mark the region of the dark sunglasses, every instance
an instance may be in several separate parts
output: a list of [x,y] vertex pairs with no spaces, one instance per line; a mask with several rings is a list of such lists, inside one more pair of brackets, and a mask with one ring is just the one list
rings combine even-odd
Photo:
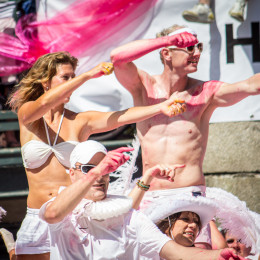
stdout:
[[95,165],[81,164],[83,165],[77,165],[76,164],[75,169],[80,170],[83,174],[87,174],[88,172],[89,171],[97,166]]
[[201,54],[202,50],[203,52],[203,43],[202,42],[198,43],[198,44],[187,47],[186,48],[187,52],[190,53],[194,53],[195,52],[195,48],[197,48]]

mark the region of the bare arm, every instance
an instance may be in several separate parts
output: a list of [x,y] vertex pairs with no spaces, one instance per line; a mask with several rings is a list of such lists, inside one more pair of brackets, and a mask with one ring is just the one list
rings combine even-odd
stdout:
[[141,87],[142,85],[139,74],[140,72],[132,62],[132,61],[137,59],[157,49],[173,45],[180,47],[184,47],[196,44],[198,42],[196,37],[191,34],[187,33],[179,34],[152,39],[137,40],[121,46],[115,49],[111,53],[111,60],[114,64],[116,77],[117,77],[121,84],[125,87],[133,94],[137,88]]
[[226,243],[225,239],[221,233],[218,229],[216,224],[213,220],[208,224],[210,224],[211,236],[212,244],[212,248],[215,249],[220,249],[225,248],[227,247],[227,243]]
[[49,203],[48,204],[43,215],[45,221],[52,224],[54,223],[58,223],[76,207],[84,197],[86,193],[100,176],[102,176],[114,171],[121,165],[129,159],[129,155],[122,154],[126,152],[133,150],[133,148],[126,147],[122,147],[115,150],[109,152],[99,164],[94,168],[89,171],[87,175],[85,175],[80,179],[75,182],[68,187],[59,194],[58,195],[55,200]]
[[218,107],[230,106],[234,104],[251,95],[256,95],[260,94],[260,73],[258,73],[246,80],[231,84],[229,84],[225,83],[221,85],[214,95],[213,99],[212,104]]
[[162,248],[159,256],[167,260],[181,260],[179,259],[186,260],[219,260],[245,260],[244,258],[237,256],[234,249],[228,248],[220,250],[207,250],[194,247],[185,247],[180,245],[173,241],[168,241]]
[[91,111],[80,113],[78,120],[84,123],[81,130],[82,136],[81,140],[85,140],[91,134],[107,131],[111,130],[123,125],[138,122],[149,118],[162,113],[167,116],[171,117],[185,112],[186,108],[185,102],[181,100],[177,100],[172,96],[167,100],[155,105],[139,107],[133,107],[122,111],[106,112],[101,112]]
[[82,74],[62,84],[47,91],[36,100],[25,103],[18,111],[18,115],[20,123],[25,124],[25,125],[32,122],[37,120],[40,118],[50,110],[55,107],[61,104],[66,102],[71,95],[73,91],[82,85],[82,84],[90,79],[98,77],[112,73],[113,69],[113,65],[111,63],[103,62],[94,68],[89,71]]
[[[174,181],[175,173],[175,169],[185,167],[185,165],[176,165],[165,167],[167,166],[161,165],[155,165],[155,166],[147,170],[143,175],[140,181],[141,181],[146,185],[150,185],[150,184],[152,180],[155,176],[158,178],[168,179],[170,181]],[[132,198],[133,200],[133,208],[137,210],[144,195],[145,191],[136,186],[135,186],[128,196]]]

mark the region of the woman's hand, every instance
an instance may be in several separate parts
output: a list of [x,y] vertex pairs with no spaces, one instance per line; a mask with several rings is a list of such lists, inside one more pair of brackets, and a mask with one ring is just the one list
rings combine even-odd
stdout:
[[108,62],[103,62],[101,63],[89,71],[92,73],[92,78],[97,78],[102,76],[103,75],[108,75],[112,73],[114,69],[114,67],[112,63]]
[[176,97],[170,97],[169,99],[162,103],[161,110],[161,112],[167,116],[171,117],[179,115],[185,112],[187,108],[184,100],[177,99]]

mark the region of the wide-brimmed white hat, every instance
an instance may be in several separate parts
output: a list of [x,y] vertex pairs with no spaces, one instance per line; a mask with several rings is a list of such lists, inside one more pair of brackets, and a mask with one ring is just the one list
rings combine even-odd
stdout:
[[70,167],[73,168],[74,168],[76,163],[87,164],[96,153],[100,152],[106,154],[107,154],[107,150],[106,150],[105,146],[98,142],[93,140],[87,140],[89,141],[82,142],[76,145],[72,152],[70,156]]
[[216,213],[217,218],[221,228],[230,230],[233,235],[242,240],[245,245],[252,248],[251,252],[256,253],[260,253],[260,214],[252,211],[248,208],[246,202],[241,200],[235,195],[220,188],[211,187],[206,189],[207,196],[214,200],[216,204],[220,205]]
[[180,212],[188,211],[196,213],[200,218],[202,227],[206,226],[209,222],[215,215],[217,207],[213,200],[205,197],[199,196],[195,197],[188,194],[178,194],[172,196],[168,198],[164,198],[160,200],[156,200],[152,203],[148,205],[150,206],[143,212],[155,223],[159,223],[160,221],[173,214]]

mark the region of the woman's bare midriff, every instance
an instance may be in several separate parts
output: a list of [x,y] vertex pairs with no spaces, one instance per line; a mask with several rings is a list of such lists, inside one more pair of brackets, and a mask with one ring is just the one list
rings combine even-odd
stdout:
[[27,200],[27,204],[29,208],[34,208],[38,209],[46,202],[57,195],[60,187],[63,186],[67,186],[71,184],[70,178],[66,171],[65,167],[60,164],[55,156],[50,156],[46,163],[41,167],[37,169],[26,169],[26,172],[28,180],[29,188],[29,192]]

